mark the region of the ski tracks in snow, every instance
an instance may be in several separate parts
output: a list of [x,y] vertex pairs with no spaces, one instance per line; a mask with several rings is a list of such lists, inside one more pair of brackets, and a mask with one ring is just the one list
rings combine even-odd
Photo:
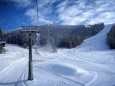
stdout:
[[[94,78],[86,84],[83,84],[84,86],[91,86],[93,83],[96,82],[99,77],[98,72],[95,71],[90,69],[88,69],[90,71],[94,74]],[[92,61],[85,59],[81,57],[79,57],[75,55],[73,53],[67,52],[68,54],[71,54],[72,56],[74,56],[74,57],[78,57],[79,59],[83,59],[84,61],[92,62]],[[67,57],[65,54],[63,55],[62,54],[58,54],[59,56],[62,56],[68,58],[68,60],[73,60],[73,59]],[[74,61],[76,60],[74,59]],[[87,70],[87,69],[86,69]]]
[[94,78],[86,84],[84,85],[87,86],[91,86],[95,81],[96,83],[96,81],[98,78],[98,73],[95,71],[93,71],[94,74]]
[[[66,77],[64,77],[51,71],[46,68],[42,67],[35,67],[49,73],[50,74],[59,78],[61,78],[70,82],[73,82],[75,85],[80,86],[86,86],[84,84],[76,81],[68,78]],[[69,85],[70,86],[74,86],[74,85],[67,83],[63,81],[63,83],[67,84],[67,86]],[[60,86],[61,86],[61,85],[60,84]]]
[[24,72],[26,68],[28,63],[26,62],[28,61],[27,58],[21,58],[23,59],[19,59],[15,61],[1,71],[0,72],[0,86],[5,85],[13,86],[11,85],[15,86],[14,85],[16,86],[20,81],[21,83],[21,78],[23,74],[23,72]]

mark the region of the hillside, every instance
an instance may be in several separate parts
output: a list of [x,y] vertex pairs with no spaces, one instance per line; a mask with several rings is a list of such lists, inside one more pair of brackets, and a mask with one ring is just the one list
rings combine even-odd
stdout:
[[[99,32],[104,28],[104,23],[100,23],[98,24],[89,25],[88,27],[84,25],[54,25],[56,24],[50,25],[41,25],[37,28],[40,34],[38,37],[36,33],[33,33],[32,36],[32,42],[33,46],[35,44],[42,46],[46,46],[49,42],[51,45],[55,45],[52,47],[56,46],[54,47],[63,48],[73,48],[80,45],[83,41],[84,40],[90,37],[95,35]],[[8,43],[13,44],[17,44],[26,48],[27,46],[28,48],[28,34],[25,32],[23,32],[23,29],[18,29],[8,32],[4,33],[3,36],[4,40]],[[39,39],[39,43],[38,41]]]
[[115,81],[115,50],[110,50],[106,42],[106,36],[109,31],[110,31],[111,27],[111,25],[106,25],[105,28],[96,35],[92,37],[85,40],[84,41],[81,45],[75,48],[69,49],[60,49],[56,50],[58,51],[57,53],[53,53],[46,51],[44,50],[46,49],[39,48],[36,53],[34,49],[33,50],[33,68],[34,80],[32,81],[28,81],[28,49],[25,49],[16,45],[7,44],[6,46],[6,50],[7,50],[6,54],[0,54],[0,86],[114,86],[115,84],[114,79]]
[[107,43],[107,34],[110,30],[112,25],[106,25],[104,29],[104,30],[101,31],[96,35],[90,38],[85,40],[81,46],[78,47],[83,48],[83,50],[88,50],[94,51],[98,50],[96,51],[101,50],[108,50],[109,48],[108,44]]

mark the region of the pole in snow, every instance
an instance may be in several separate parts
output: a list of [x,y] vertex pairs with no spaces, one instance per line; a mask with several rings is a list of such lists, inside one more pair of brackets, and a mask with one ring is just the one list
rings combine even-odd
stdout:
[[29,56],[28,69],[28,80],[33,80],[34,79],[33,74],[32,60],[32,33],[39,33],[38,28],[38,26],[22,26],[23,30],[21,31],[26,32],[29,34]]
[[29,32],[29,63],[28,76],[28,80],[33,80],[33,74],[32,61],[32,39],[31,32]]

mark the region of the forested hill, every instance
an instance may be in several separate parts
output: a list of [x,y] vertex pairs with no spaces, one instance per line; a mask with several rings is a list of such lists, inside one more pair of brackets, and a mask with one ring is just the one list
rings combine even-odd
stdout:
[[[83,40],[92,36],[96,34],[101,31],[104,27],[104,24],[102,23],[98,23],[100,24],[88,25],[89,26],[81,25],[45,25],[39,26],[40,32],[40,45],[43,46],[47,44],[49,42],[51,42],[49,43],[58,47],[65,48],[71,48],[75,47],[79,45],[83,42]],[[17,30],[5,33],[4,36],[5,39],[7,43],[16,44],[26,47],[28,46],[28,34],[26,33],[24,33],[20,30],[22,29],[19,29]],[[32,35],[33,41],[32,41],[34,45],[36,42],[36,34],[34,34]]]

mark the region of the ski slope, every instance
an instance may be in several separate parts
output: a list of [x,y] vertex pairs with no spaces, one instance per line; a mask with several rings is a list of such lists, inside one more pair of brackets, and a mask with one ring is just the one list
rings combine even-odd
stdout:
[[72,49],[58,49],[58,52],[56,53],[51,53],[42,49],[39,49],[37,54],[33,48],[33,68],[34,80],[32,81],[28,81],[28,49],[24,49],[16,45],[12,45],[8,44],[6,46],[6,50],[7,50],[6,54],[0,54],[0,86],[114,86],[115,84],[114,79],[115,81],[115,50],[110,50],[106,42],[106,36],[109,31],[111,27],[111,25],[106,25],[105,28],[96,35],[90,38],[85,40],[80,46]]
[[96,35],[90,38],[85,40],[81,46],[80,47],[79,45],[80,49],[87,50],[97,51],[96,50],[98,51],[101,50],[108,50],[109,49],[109,45],[108,47],[106,40],[108,31],[109,33],[111,26],[112,25],[106,25],[108,26],[104,26],[106,27]]

